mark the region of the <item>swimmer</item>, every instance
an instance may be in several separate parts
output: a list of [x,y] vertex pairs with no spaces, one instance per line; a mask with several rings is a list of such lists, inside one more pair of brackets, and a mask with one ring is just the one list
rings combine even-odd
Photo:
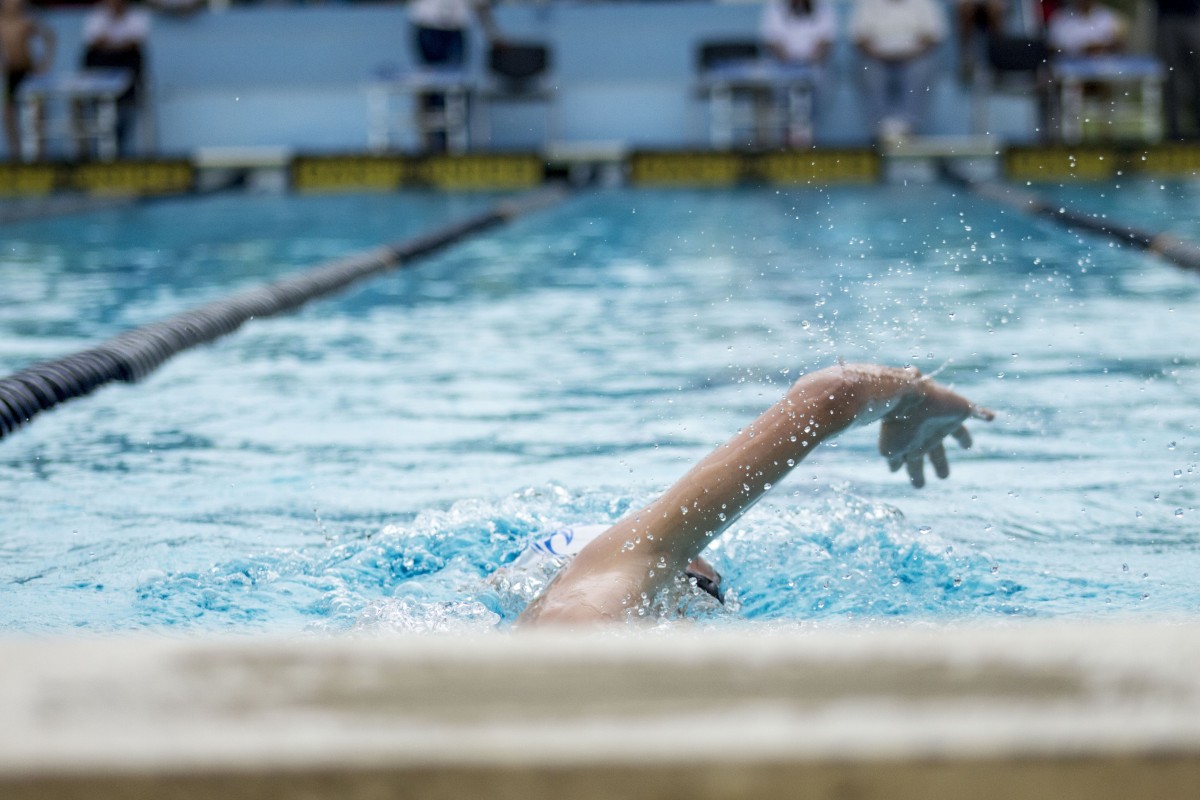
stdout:
[[963,423],[968,418],[991,420],[994,414],[921,375],[917,369],[869,365],[839,365],[802,376],[777,403],[702,460],[654,502],[601,531],[591,531],[578,553],[565,552],[574,541],[545,540],[571,559],[519,617],[518,626],[584,626],[603,621],[622,621],[682,573],[698,572],[719,592],[720,577],[699,556],[701,551],[817,446],[848,428],[881,420],[879,449],[893,472],[904,466],[913,486],[924,486],[924,464],[927,457],[939,479],[948,477],[949,467],[943,441],[949,435],[965,449],[972,441]]

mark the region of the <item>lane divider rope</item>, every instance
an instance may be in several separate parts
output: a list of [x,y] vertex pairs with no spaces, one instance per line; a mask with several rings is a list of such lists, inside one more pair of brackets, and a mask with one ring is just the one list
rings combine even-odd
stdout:
[[122,333],[91,348],[58,359],[34,364],[0,380],[0,439],[31,421],[36,415],[66,401],[88,394],[109,383],[140,381],[177,353],[232,333],[249,320],[286,313],[322,296],[330,295],[354,283],[404,266],[474,235],[560,201],[566,191],[551,188],[500,203],[489,210],[425,234],[325,263],[305,271]]
[[942,163],[942,173],[947,179],[973,193],[1031,215],[1050,219],[1061,225],[1101,234],[1156,254],[1183,268],[1200,271],[1200,243],[1165,232],[1155,232],[1124,224],[1101,215],[1085,213],[1045,199],[1033,192],[996,181],[971,179],[957,172],[947,164]]

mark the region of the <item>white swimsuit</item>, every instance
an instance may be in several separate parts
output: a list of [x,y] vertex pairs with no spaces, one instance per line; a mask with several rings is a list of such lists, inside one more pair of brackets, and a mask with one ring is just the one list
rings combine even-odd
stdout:
[[[577,555],[587,545],[612,526],[603,524],[593,524],[562,527],[540,536],[528,545],[512,563],[512,567],[519,570],[527,569],[535,565],[552,561],[563,562]],[[721,576],[713,570],[715,580],[703,574],[695,573],[689,569],[686,574],[695,580],[697,586],[724,604],[724,594],[721,588]]]
[[593,524],[562,527],[540,536],[528,545],[515,561],[514,566],[523,567],[547,559],[564,560],[575,556],[588,544],[612,526],[602,524]]

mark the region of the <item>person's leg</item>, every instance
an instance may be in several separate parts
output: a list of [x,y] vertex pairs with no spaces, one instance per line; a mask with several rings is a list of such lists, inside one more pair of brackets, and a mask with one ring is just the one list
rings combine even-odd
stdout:
[[5,75],[3,121],[5,131],[8,161],[20,161],[22,157],[21,146],[21,136],[17,92],[26,74],[21,71],[7,71]]
[[1200,17],[1194,15],[1180,25],[1180,51],[1184,56],[1180,68],[1180,111],[1191,111],[1188,115],[1192,124],[1191,136],[1200,138]]
[[888,80],[887,66],[879,60],[864,55],[861,56],[860,87],[866,120],[872,137],[877,136],[886,111],[886,103]]
[[1175,140],[1181,138],[1180,113],[1179,103],[1182,97],[1181,85],[1186,78],[1181,72],[1180,50],[1183,44],[1183,37],[1176,20],[1170,16],[1160,16],[1157,21],[1156,44],[1156,53],[1166,69],[1163,97],[1167,139]]
[[134,146],[137,127],[137,120],[139,109],[139,104],[135,93],[124,97],[118,101],[116,111],[116,131],[117,155],[122,158],[129,157],[136,154],[138,148]]
[[976,1],[970,2],[958,2],[956,10],[958,34],[957,38],[958,60],[958,76],[961,83],[966,86],[970,86],[981,61],[980,45],[985,41],[990,29],[991,3]]
[[904,62],[897,62],[897,116],[907,124],[910,131],[919,132],[927,125],[928,113],[934,88],[935,71],[934,54],[930,53]]
[[7,159],[12,162],[21,161],[21,144],[18,117],[18,109],[15,100],[9,97],[5,97],[3,116],[7,151],[6,149]]

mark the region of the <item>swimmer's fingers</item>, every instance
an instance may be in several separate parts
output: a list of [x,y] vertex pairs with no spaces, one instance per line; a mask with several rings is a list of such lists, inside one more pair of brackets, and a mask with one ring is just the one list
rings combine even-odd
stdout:
[[[964,449],[969,449],[972,445],[973,441],[971,435],[965,426],[960,425],[949,433],[958,443]],[[969,410],[968,417],[989,422],[995,418],[995,413],[989,409],[980,406],[976,406],[972,404]]]
[[949,433],[958,443],[963,449],[969,449],[972,445],[973,441],[971,435],[965,426],[960,425]]
[[949,464],[944,446],[940,442],[929,451],[929,457],[938,478],[945,479],[949,476],[950,472]]
[[908,458],[905,463],[910,481],[913,486],[917,488],[922,488],[925,483],[923,464],[924,460],[923,456],[919,453]]
[[972,404],[970,407],[969,416],[972,418],[990,422],[995,418],[995,413],[990,409]]

